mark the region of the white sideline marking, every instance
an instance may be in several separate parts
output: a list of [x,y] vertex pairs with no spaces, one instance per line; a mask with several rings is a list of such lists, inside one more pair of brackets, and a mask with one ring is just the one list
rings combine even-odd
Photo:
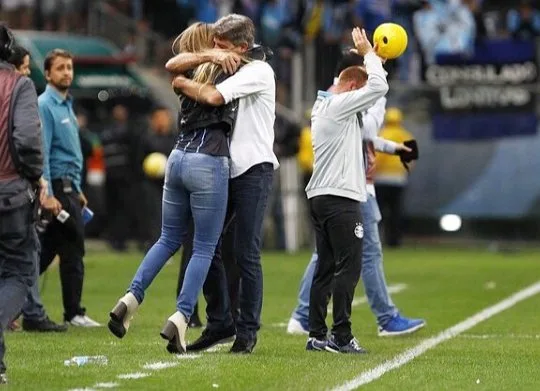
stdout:
[[150,373],[141,372],[137,372],[135,373],[131,373],[118,375],[117,378],[120,379],[139,379],[147,377],[151,375]]
[[108,388],[106,389],[114,388],[118,387],[120,384],[115,382],[108,382],[104,383],[98,383],[94,385],[94,388]]
[[179,362],[155,362],[153,363],[147,363],[143,365],[143,369],[150,370],[159,370],[174,367],[179,365]]
[[476,334],[464,334],[459,336],[459,338],[470,339],[540,339],[540,334],[533,335],[523,334],[486,334],[482,335]]
[[[407,284],[401,283],[388,286],[388,294],[396,294],[401,292],[408,288]],[[361,296],[363,297],[354,298],[351,305],[354,307],[367,303],[368,301],[366,296]],[[288,326],[289,318],[284,322],[271,324],[271,326],[284,328]],[[328,312],[331,312],[332,308],[332,303],[330,303],[328,307]]]
[[518,303],[540,293],[540,280],[534,284],[517,292],[496,304],[481,311],[461,322],[445,330],[433,337],[426,339],[422,342],[414,347],[409,349],[389,360],[374,368],[364,372],[350,381],[340,386],[334,388],[332,391],[347,391],[356,389],[363,385],[370,383],[378,379],[388,372],[401,367],[427,351],[445,341],[455,337],[482,322],[512,307]]
[[195,359],[201,357],[201,355],[199,354],[178,354],[174,356],[179,360],[188,359]]

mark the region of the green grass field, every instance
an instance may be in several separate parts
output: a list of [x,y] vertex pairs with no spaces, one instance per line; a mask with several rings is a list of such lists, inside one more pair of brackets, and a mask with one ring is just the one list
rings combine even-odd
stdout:
[[[65,334],[35,334],[20,332],[7,334],[9,390],[60,390],[113,388],[120,390],[211,390],[325,390],[334,388],[490,306],[540,279],[540,252],[531,250],[510,254],[493,253],[480,250],[461,250],[430,247],[385,252],[386,275],[389,285],[406,284],[406,289],[394,295],[394,300],[405,315],[427,318],[428,327],[411,336],[387,339],[377,337],[374,318],[365,303],[353,309],[354,334],[371,353],[361,357],[305,352],[305,337],[289,336],[279,324],[286,322],[295,304],[299,281],[309,258],[309,253],[291,255],[264,253],[263,260],[265,287],[262,326],[257,347],[252,355],[239,357],[228,354],[226,349],[189,358],[178,358],[167,353],[159,333],[165,320],[175,309],[174,293],[179,265],[177,259],[167,265],[148,292],[146,300],[123,341],[113,337],[106,327],[95,329],[71,329]],[[371,390],[540,390],[540,295],[525,300],[456,337],[444,342],[397,369],[362,387]],[[90,316],[105,324],[108,319],[108,312],[127,286],[141,259],[140,253],[118,254],[106,252],[91,252],[87,255],[84,303]],[[62,312],[58,272],[56,267],[49,271],[43,296],[48,312],[54,320],[60,320]],[[65,367],[62,362],[74,355],[107,355],[109,362],[106,366]],[[174,367],[159,369],[144,369],[145,364],[160,363]],[[149,375],[138,379],[120,379],[119,375],[142,373]],[[201,330],[189,330],[188,339],[196,338]],[[355,296],[363,297],[363,288],[360,282]]]

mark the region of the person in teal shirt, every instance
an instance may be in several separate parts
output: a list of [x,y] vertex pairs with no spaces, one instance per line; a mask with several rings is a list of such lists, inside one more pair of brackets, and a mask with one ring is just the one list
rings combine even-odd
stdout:
[[44,93],[39,96],[38,100],[39,112],[42,125],[42,131],[44,142],[44,148],[47,154],[47,158],[44,168],[44,177],[49,183],[49,194],[53,194],[51,179],[67,178],[71,179],[77,193],[82,193],[81,186],[81,174],[83,166],[83,159],[79,136],[79,131],[76,116],[73,110],[73,98],[69,95],[64,96],[61,92],[49,83]]
[[47,210],[51,210],[54,216],[41,237],[40,273],[44,272],[58,254],[60,258],[60,272],[65,322],[73,326],[88,327],[96,327],[101,325],[88,317],[81,303],[84,274],[83,258],[85,253],[84,238],[84,224],[82,216],[82,209],[88,203],[81,189],[81,174],[83,166],[83,159],[79,136],[79,129],[73,109],[73,102],[68,92],[74,78],[72,54],[64,50],[55,49],[47,54],[44,63],[45,74],[48,84],[44,93],[39,96],[38,103],[42,130],[44,163],[44,177],[49,183],[47,199],[45,203]]

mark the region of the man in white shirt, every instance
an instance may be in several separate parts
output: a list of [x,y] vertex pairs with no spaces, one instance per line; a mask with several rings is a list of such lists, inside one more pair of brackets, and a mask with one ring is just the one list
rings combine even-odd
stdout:
[[[241,277],[241,286],[239,294],[239,305],[240,311],[235,332],[229,308],[210,308],[207,328],[201,337],[187,348],[192,351],[204,349],[237,335],[231,353],[251,353],[257,341],[257,332],[260,327],[260,315],[262,306],[263,280],[260,258],[262,227],[268,196],[271,190],[274,170],[278,168],[279,164],[273,152],[275,108],[275,79],[273,70],[266,62],[256,60],[244,65],[233,75],[218,85],[200,84],[181,75],[176,77],[173,84],[185,95],[201,103],[216,106],[224,105],[239,98],[238,114],[230,145],[231,164],[229,202],[236,216],[235,245],[235,254]],[[180,54],[169,61],[166,66],[170,72],[183,73],[203,63],[213,61],[221,64],[228,73],[234,73],[240,64],[240,55],[245,53],[254,46],[254,25],[250,19],[242,15],[230,14],[217,21],[214,25],[215,35],[214,42],[217,49],[209,52]],[[221,294],[227,296],[226,278],[217,278],[212,283],[219,283],[222,290]]]

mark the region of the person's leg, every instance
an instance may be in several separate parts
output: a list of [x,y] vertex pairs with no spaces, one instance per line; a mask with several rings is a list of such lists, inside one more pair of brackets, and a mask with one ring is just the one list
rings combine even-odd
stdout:
[[4,362],[5,348],[3,333],[14,317],[20,312],[29,288],[33,282],[35,263],[33,256],[38,245],[36,234],[33,224],[33,208],[31,204],[14,210],[0,212],[0,241],[2,245],[0,251],[0,375],[5,375],[6,367]]
[[236,215],[235,246],[235,252],[241,278],[239,301],[240,313],[237,324],[237,338],[231,351],[247,353],[252,350],[256,342],[256,335],[260,325],[260,317],[262,305],[263,287],[263,280],[260,256],[263,222],[268,196],[271,191],[273,172],[272,163],[263,163],[250,168],[247,172],[231,180],[231,197]]
[[388,293],[382,263],[382,248],[379,235],[378,224],[381,218],[376,199],[373,195],[368,195],[368,200],[364,203],[360,203],[360,210],[363,220],[364,233],[362,259],[362,270],[361,275],[364,286],[366,296],[372,312],[376,317],[379,325],[383,325],[396,315],[398,311],[391,299]]
[[[234,319],[232,315],[235,307],[231,307],[229,284],[227,276],[228,269],[235,266],[231,262],[230,258],[231,256],[230,252],[224,252],[224,249],[229,250],[230,243],[225,243],[225,239],[230,240],[230,230],[235,227],[233,223],[235,216],[230,202],[227,207],[227,212],[222,233],[214,254],[203,289],[204,296],[207,303],[206,311],[207,317],[207,331],[213,333],[219,333],[224,330],[230,330],[234,329]],[[229,257],[224,259],[224,255]],[[232,259],[234,262],[234,254]]]
[[[176,299],[180,293],[189,261],[192,255],[193,247],[194,227],[192,218],[189,225],[188,234],[185,241],[183,245],[181,260],[181,264],[179,274],[176,292]],[[198,303],[196,303],[189,325],[190,328],[197,328],[202,326],[202,323],[199,317],[198,312]]]
[[315,268],[310,292],[309,309],[309,337],[319,340],[326,340],[328,329],[326,322],[327,311],[334,277],[335,267],[334,252],[330,240],[326,221],[327,207],[326,196],[314,197],[310,202],[312,219],[315,230],[318,259]]
[[75,192],[63,194],[61,187],[53,184],[56,196],[62,204],[64,210],[69,213],[71,222],[70,226],[60,227],[62,224],[58,222],[54,222],[59,229],[63,230],[64,235],[59,242],[57,247],[60,260],[59,264],[64,310],[64,320],[68,322],[72,321],[77,315],[84,316],[86,311],[81,305],[84,276],[84,267],[83,258],[85,253],[84,240],[84,223],[82,219],[82,208]]
[[211,262],[224,225],[227,208],[229,165],[228,159],[224,157],[216,157],[200,154],[187,154],[184,164],[189,165],[185,177],[184,183],[191,193],[190,200],[194,224],[193,253],[187,268],[185,278],[177,303],[177,310],[183,314],[188,321],[191,317],[195,303],[206,279]]
[[278,250],[286,250],[285,220],[283,208],[280,175],[274,175],[273,186],[272,192],[270,197],[272,201],[268,203],[271,205],[271,213],[274,226],[275,242],[275,248]]
[[134,277],[126,294],[120,298],[115,307],[111,310],[108,325],[110,331],[118,338],[123,338],[127,332],[132,318],[143,301],[146,290],[167,262],[178,250],[186,238],[191,215],[189,190],[184,185],[184,172],[186,168],[182,163],[186,154],[178,150],[173,150],[168,158],[165,179],[162,204],[162,226],[160,238],[145,255]]
[[362,258],[362,244],[364,233],[360,211],[358,202],[344,198],[334,197],[329,202],[328,210],[333,210],[327,216],[325,227],[327,231],[336,264],[334,277],[333,296],[333,319],[332,334],[337,345],[341,347],[347,345],[353,338],[350,319],[352,302],[355,289],[361,274]]
[[194,227],[193,223],[193,219],[190,219],[190,221],[186,238],[182,248],[181,264],[179,274],[176,293],[176,298],[179,295],[185,278],[185,274],[190,259],[192,255],[193,247]]
[[293,312],[292,317],[299,322],[303,329],[307,330],[309,327],[309,316],[310,298],[310,294],[313,278],[318,261],[318,255],[316,251],[312,255],[311,259],[307,266],[301,282],[300,287],[298,298],[298,304]]
[[240,285],[240,274],[234,253],[235,215],[233,215],[226,228],[223,235],[221,248],[222,260],[226,273],[229,296],[230,310],[234,323],[237,321],[239,314],[239,306],[238,297]]
[[203,287],[204,296],[207,303],[206,309],[207,323],[200,337],[187,347],[187,351],[198,351],[207,349],[215,345],[232,341],[236,333],[235,323],[237,318],[237,296],[239,280],[234,254],[234,243],[230,242],[234,239],[234,224],[235,216],[229,203],[223,231],[217,246]]
[[170,258],[175,254],[186,239],[189,221],[191,216],[189,192],[183,184],[183,174],[184,168],[182,164],[183,158],[186,154],[178,150],[174,150],[169,157],[164,189],[162,207],[162,228],[161,235],[157,242],[152,246],[143,259],[130,285],[129,291],[134,295],[140,305],[143,301],[145,292],[159,272]]
[[[23,330],[28,331],[51,332],[63,332],[67,330],[67,326],[64,324],[57,324],[48,318],[40,296],[39,286],[40,268],[40,260],[41,252],[39,239],[36,239],[36,249],[34,254],[35,270],[33,283],[29,290],[25,303],[22,308],[22,314],[23,318],[22,325]],[[54,258],[54,252],[50,249],[47,251],[50,253],[49,258]]]
[[202,289],[223,228],[227,207],[229,171],[229,163],[228,158],[211,156],[195,153],[187,154],[183,162],[185,166],[183,178],[183,182],[190,193],[191,212],[193,216],[194,226],[193,254],[188,264],[185,277],[180,294],[177,299],[176,312],[169,317],[161,333],[162,337],[168,341],[167,350],[171,353],[182,353],[186,352],[185,334],[199,294]]

